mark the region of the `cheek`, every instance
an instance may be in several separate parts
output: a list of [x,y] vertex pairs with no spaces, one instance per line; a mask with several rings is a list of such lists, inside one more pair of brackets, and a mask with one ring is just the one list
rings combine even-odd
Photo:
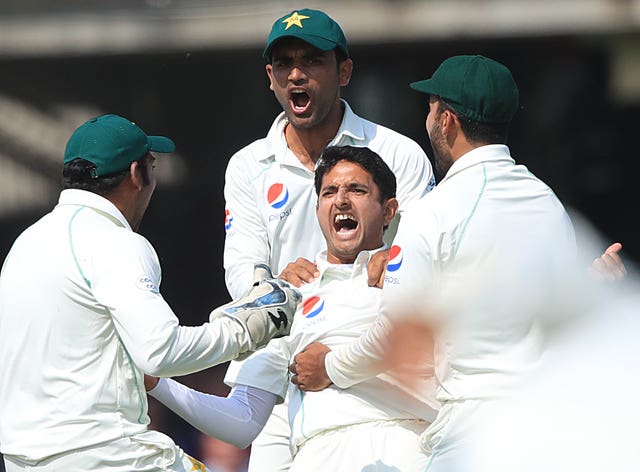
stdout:
[[269,76],[270,86],[270,90],[281,89],[287,86],[288,79],[288,72],[282,70],[280,71],[275,71]]

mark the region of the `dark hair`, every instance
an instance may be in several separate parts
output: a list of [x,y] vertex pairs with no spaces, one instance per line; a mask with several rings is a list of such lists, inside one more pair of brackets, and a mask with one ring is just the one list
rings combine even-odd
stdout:
[[335,55],[338,66],[343,62],[349,58],[345,52],[341,49],[341,48],[338,47],[334,48]]
[[443,99],[439,97],[440,109],[440,113],[446,110],[448,110],[456,114],[462,130],[468,141],[475,144],[481,143],[486,144],[507,144],[509,123],[492,124],[479,122],[463,115],[456,111],[455,106],[450,104]]
[[[107,195],[120,185],[129,172],[129,167],[119,171],[103,176],[95,177],[95,165],[87,160],[81,158],[77,158],[70,162],[64,164],[62,174],[62,189],[76,189],[89,191],[102,196]],[[150,177],[145,162],[146,155],[137,160],[142,175],[144,186],[151,183]]]
[[325,149],[316,166],[314,183],[317,195],[319,195],[321,189],[323,177],[340,161],[346,161],[354,163],[361,167],[371,175],[380,192],[381,202],[396,196],[396,180],[395,176],[391,170],[378,154],[366,147],[342,146],[330,146]]

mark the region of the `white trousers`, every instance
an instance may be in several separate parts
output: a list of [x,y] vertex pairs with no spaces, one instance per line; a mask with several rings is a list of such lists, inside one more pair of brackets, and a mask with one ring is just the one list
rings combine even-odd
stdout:
[[4,456],[6,472],[76,472],[97,471],[120,472],[189,472],[194,471],[209,472],[203,464],[189,456],[168,437],[156,431],[148,431],[134,436],[115,440],[92,447],[67,452],[49,457],[39,461],[24,461],[12,456]]
[[331,471],[372,472],[422,472],[426,465],[419,453],[420,447],[420,435],[429,424],[419,420],[400,420],[398,421],[385,421],[364,423],[341,428],[315,436],[306,442],[296,453],[290,472]]
[[477,425],[492,421],[490,406],[495,402],[491,400],[475,400],[445,402],[439,411],[435,421],[424,433],[421,440],[423,459],[427,464],[423,472],[452,472],[469,470],[470,457],[474,447],[474,438],[472,434]]

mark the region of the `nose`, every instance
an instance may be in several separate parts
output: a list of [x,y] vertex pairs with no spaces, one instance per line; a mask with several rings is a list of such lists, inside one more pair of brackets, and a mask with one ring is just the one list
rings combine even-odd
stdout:
[[336,195],[335,204],[337,208],[343,208],[349,205],[350,203],[349,195],[348,190],[346,187],[340,187],[337,192]]
[[290,72],[289,73],[289,80],[294,83],[300,83],[306,80],[306,74],[300,64],[294,64],[291,68]]

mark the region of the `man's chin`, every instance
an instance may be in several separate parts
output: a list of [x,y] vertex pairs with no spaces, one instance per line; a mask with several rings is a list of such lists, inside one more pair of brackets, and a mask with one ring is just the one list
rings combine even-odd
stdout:
[[354,244],[355,245],[340,245],[335,247],[334,251],[337,258],[343,263],[353,263],[359,253],[358,246]]
[[311,115],[307,116],[297,115],[290,112],[287,116],[288,121],[294,128],[301,129],[310,129],[315,127],[318,125],[318,121]]

